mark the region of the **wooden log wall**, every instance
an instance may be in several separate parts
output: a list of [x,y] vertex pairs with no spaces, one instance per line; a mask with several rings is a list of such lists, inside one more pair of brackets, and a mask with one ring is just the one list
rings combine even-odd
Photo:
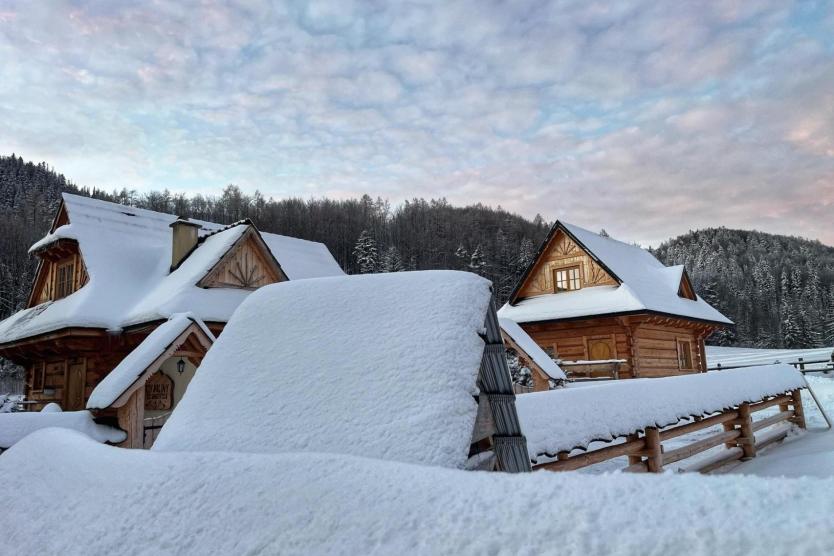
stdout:
[[[704,473],[714,470],[734,460],[745,460],[755,457],[758,451],[767,445],[785,438],[787,431],[782,431],[757,440],[756,433],[780,423],[791,422],[805,429],[804,413],[802,407],[800,390],[796,389],[787,394],[770,397],[755,403],[744,403],[735,408],[723,411],[713,415],[703,415],[691,422],[662,429],[649,427],[643,432],[635,432],[626,436],[624,442],[572,455],[566,452],[559,452],[555,461],[534,465],[532,470],[559,471],[575,470],[627,455],[629,465],[623,469],[629,472],[662,472],[665,466],[681,461],[723,444],[727,453],[702,463],[695,470]],[[664,449],[662,442],[718,425],[723,425],[723,431],[670,451]],[[753,414],[778,405],[780,412],[763,419],[753,421]]]

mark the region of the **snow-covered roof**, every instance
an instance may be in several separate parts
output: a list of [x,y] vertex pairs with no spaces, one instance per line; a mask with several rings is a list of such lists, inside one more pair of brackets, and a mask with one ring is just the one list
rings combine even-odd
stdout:
[[666,267],[649,252],[636,245],[630,245],[565,222],[556,222],[543,245],[543,249],[559,229],[563,230],[594,257],[612,276],[620,284],[589,287],[574,291],[562,292],[515,300],[518,289],[534,265],[534,261],[514,292],[510,302],[500,309],[499,316],[523,323],[611,314],[647,311],[724,324],[733,323],[699,296],[694,300],[679,296],[678,291],[684,271],[683,265]]
[[109,407],[131,387],[139,379],[149,366],[161,356],[172,344],[179,337],[191,327],[197,325],[211,343],[215,341],[215,337],[202,320],[189,313],[177,313],[166,322],[157,327],[109,373],[101,380],[92,392],[87,403],[87,409],[103,409]]
[[[201,240],[197,247],[175,271],[170,271],[172,243],[170,224],[176,220],[176,216],[64,193],[62,202],[70,221],[32,246],[34,251],[58,239],[72,239],[77,241],[90,280],[87,284],[67,297],[19,312],[0,323],[0,344],[67,327],[85,327],[118,330],[130,325],[167,318],[178,312],[192,311],[204,321],[227,321],[235,309],[250,292],[231,288],[200,288],[195,285],[249,227],[247,222],[225,227],[219,224],[195,220]],[[344,274],[324,244],[269,233],[260,234],[289,279],[293,280]]]
[[55,427],[74,430],[83,433],[97,442],[106,442],[117,443],[125,440],[126,434],[122,431],[113,427],[96,423],[89,411],[83,411],[63,412],[52,403],[50,409],[39,412],[0,413],[0,449],[6,449],[12,446],[28,435],[40,429]]
[[558,452],[587,447],[592,441],[607,441],[651,427],[661,427],[674,424],[687,417],[712,413],[733,407],[744,402],[758,401],[767,396],[781,394],[790,390],[807,386],[804,376],[789,365],[772,365],[661,378],[635,379],[606,382],[580,388],[567,388],[527,394],[516,399],[516,407],[532,458],[545,454],[555,456]]
[[524,351],[526,355],[530,357],[536,365],[552,379],[557,380],[564,380],[567,378],[564,372],[516,322],[502,317],[499,321],[502,331],[508,335],[518,347]]
[[199,370],[154,444],[153,450],[217,450],[259,452],[334,452],[461,468],[466,460],[477,411],[476,382],[485,345],[481,337],[490,300],[490,282],[473,274],[453,271],[424,271],[292,281],[263,287],[248,297],[236,312],[203,361]]
[[[37,552],[52,554],[427,554],[560,554],[577,556],[591,554],[831,554],[834,550],[830,519],[834,509],[834,479],[793,479],[733,475],[665,474],[660,475],[553,473],[520,474],[480,473],[330,454],[161,453],[102,446],[72,432],[51,430],[33,434],[0,457],[0,485],[6,510],[0,520],[0,538],[9,550],[37,545]],[[571,526],[553,527],[571,517]],[[217,430],[218,437],[233,431]]]

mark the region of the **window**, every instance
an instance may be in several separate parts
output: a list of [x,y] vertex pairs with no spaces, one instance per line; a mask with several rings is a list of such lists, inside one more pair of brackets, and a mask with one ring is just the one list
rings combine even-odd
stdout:
[[35,363],[32,368],[33,373],[31,387],[32,391],[43,391],[45,366],[43,362]]
[[61,264],[59,264],[57,268],[55,282],[55,299],[59,299],[67,296],[74,291],[74,272],[75,266],[73,261]]
[[690,341],[678,340],[677,344],[678,348],[679,369],[684,370],[689,370],[693,369],[691,346]]
[[573,267],[562,268],[554,270],[554,275],[555,293],[581,289],[580,266],[575,266]]

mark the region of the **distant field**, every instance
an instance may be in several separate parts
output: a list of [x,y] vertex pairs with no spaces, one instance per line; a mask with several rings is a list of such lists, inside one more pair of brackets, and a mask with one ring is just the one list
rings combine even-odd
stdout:
[[[729,347],[706,346],[706,354],[709,368],[719,364],[723,366],[766,364],[777,362],[789,363],[796,362],[800,357],[807,361],[826,360],[830,361],[834,347],[807,349],[764,349]],[[821,367],[823,365],[808,365],[807,368]]]

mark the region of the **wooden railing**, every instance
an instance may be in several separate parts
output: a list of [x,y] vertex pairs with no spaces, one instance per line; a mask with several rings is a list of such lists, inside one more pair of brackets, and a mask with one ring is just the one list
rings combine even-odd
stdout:
[[[780,441],[788,434],[786,430],[761,437],[757,442],[755,433],[779,423],[789,421],[802,428],[806,427],[799,389],[782,395],[770,397],[754,403],[744,403],[735,408],[713,414],[696,417],[694,421],[664,428],[650,427],[626,436],[625,442],[573,455],[563,451],[557,454],[557,460],[536,465],[532,470],[563,471],[575,470],[624,456],[628,456],[628,466],[623,469],[629,472],[662,472],[664,467],[723,444],[727,449],[715,457],[701,462],[691,470],[706,473],[735,460],[745,460],[756,456],[757,451],[772,443]],[[724,431],[666,452],[662,442],[721,424]],[[780,412],[772,416],[756,421],[752,419],[753,414],[778,405]]]
[[557,363],[567,375],[569,379],[580,380],[603,380],[618,379],[621,366],[628,361],[620,358],[615,360],[587,361],[557,361]]

